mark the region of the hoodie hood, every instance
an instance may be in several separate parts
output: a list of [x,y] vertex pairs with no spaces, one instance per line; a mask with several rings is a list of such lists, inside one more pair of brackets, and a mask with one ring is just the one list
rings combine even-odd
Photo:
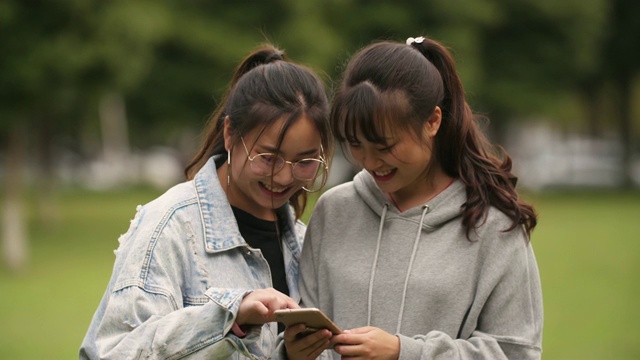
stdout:
[[457,179],[447,188],[422,206],[418,206],[401,213],[391,203],[386,196],[377,186],[372,176],[365,170],[363,170],[355,176],[353,182],[356,192],[373,212],[382,217],[385,206],[388,208],[385,215],[397,214],[407,218],[414,218],[418,224],[423,212],[424,205],[428,205],[428,215],[423,218],[422,225],[423,231],[431,232],[443,224],[457,217],[462,215],[462,207],[467,199],[465,186],[463,182]]

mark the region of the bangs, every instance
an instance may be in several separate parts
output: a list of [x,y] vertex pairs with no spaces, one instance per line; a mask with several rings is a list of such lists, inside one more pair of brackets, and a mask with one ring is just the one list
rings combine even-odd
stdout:
[[398,90],[381,92],[368,82],[363,82],[344,92],[336,99],[336,103],[331,115],[332,130],[339,142],[356,143],[360,142],[357,135],[360,134],[369,142],[387,146],[388,135],[395,136],[397,130],[406,130],[409,126],[408,115],[410,110],[410,106],[403,92]]
[[254,104],[247,113],[247,116],[253,120],[244,122],[247,123],[251,123],[255,125],[244,129],[239,129],[239,135],[243,136],[248,132],[254,129],[259,129],[257,138],[260,138],[266,129],[270,127],[277,121],[284,120],[275,144],[277,150],[279,151],[281,145],[288,128],[302,116],[302,111],[299,109],[291,109],[295,111],[288,113],[284,112],[271,104],[258,102]]

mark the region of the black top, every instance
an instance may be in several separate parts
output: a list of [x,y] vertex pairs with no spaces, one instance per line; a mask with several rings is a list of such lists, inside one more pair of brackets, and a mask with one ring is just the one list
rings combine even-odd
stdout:
[[[278,234],[278,225],[276,221],[271,221],[260,219],[236,207],[231,206],[238,224],[240,233],[245,240],[252,248],[261,250],[262,254],[267,261],[271,272],[273,287],[284,294],[289,295],[289,289],[286,280],[284,261],[280,240]],[[279,323],[279,332],[285,328]]]

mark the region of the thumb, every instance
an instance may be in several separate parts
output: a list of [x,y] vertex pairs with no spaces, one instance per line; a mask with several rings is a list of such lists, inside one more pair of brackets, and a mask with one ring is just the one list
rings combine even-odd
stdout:
[[299,304],[294,300],[288,297],[285,306],[286,306],[285,309],[295,309],[300,308]]
[[268,317],[270,313],[269,308],[263,303],[259,301],[256,301],[253,307],[255,312],[255,313],[261,317]]

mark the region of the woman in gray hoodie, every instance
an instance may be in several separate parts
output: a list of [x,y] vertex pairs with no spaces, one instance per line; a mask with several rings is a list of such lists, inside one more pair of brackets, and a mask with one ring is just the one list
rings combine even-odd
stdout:
[[492,146],[483,135],[465,98],[463,88],[450,53],[438,42],[421,37],[408,39],[407,43],[379,42],[363,48],[350,60],[335,98],[331,118],[333,132],[363,169],[352,181],[329,190],[319,200],[308,225],[302,254],[299,287],[303,304],[308,307],[319,307],[345,332],[330,339],[327,329],[297,340],[296,336],[305,326],[292,326],[283,334],[290,359],[316,354],[319,343],[332,348],[323,354],[332,357],[349,356],[365,359],[540,359],[543,321],[541,286],[536,262],[529,237],[536,224],[536,214],[532,206],[522,201],[516,191],[516,178],[511,171],[511,158],[501,148]]

